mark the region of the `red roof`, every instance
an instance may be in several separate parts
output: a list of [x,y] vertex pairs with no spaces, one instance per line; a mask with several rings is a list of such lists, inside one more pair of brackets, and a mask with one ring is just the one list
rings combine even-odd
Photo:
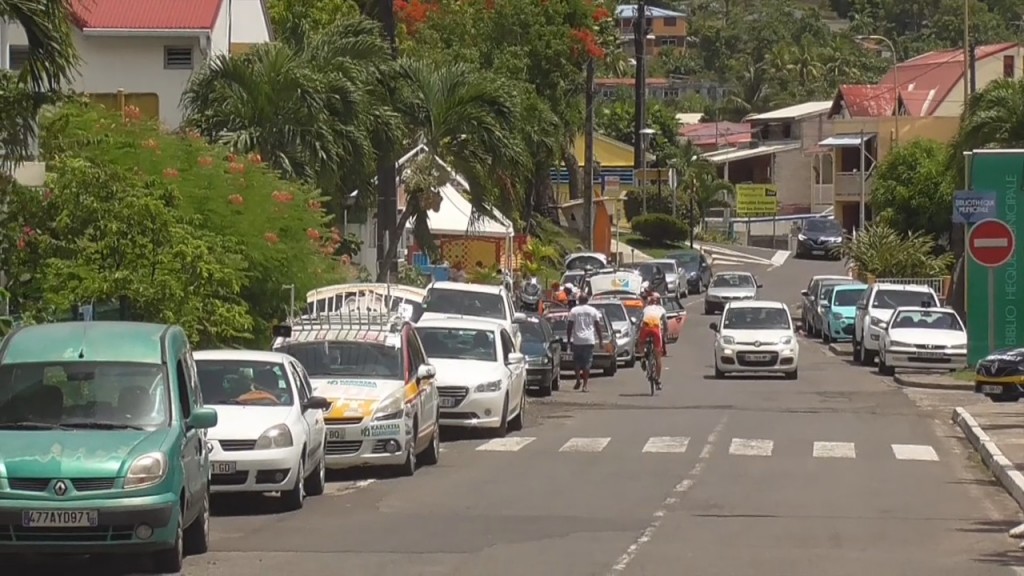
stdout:
[[895,110],[895,88],[892,84],[884,85],[842,85],[839,89],[830,112],[830,116],[835,116],[841,111],[840,104],[845,103],[847,111],[851,117],[873,117],[892,116]]
[[684,126],[679,129],[679,135],[697,146],[715,146],[726,145],[733,146],[750,143],[752,139],[752,128],[750,123],[714,122],[707,122]]
[[75,15],[76,23],[81,29],[161,30],[212,30],[219,14],[222,0],[70,0]]

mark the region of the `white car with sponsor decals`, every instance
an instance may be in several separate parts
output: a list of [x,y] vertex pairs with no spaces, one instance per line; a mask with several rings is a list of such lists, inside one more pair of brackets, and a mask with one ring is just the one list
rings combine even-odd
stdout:
[[434,384],[435,370],[427,361],[414,326],[400,317],[343,315],[332,314],[301,318],[291,326],[276,326],[274,349],[295,357],[309,373],[315,395],[328,399],[330,405],[325,412],[326,436],[326,465],[332,469],[382,465],[395,466],[401,474],[411,476],[419,463],[436,465],[440,456],[438,420],[438,392]]
[[440,424],[444,426],[486,428],[492,429],[497,436],[504,436],[508,430],[521,431],[527,401],[525,393],[526,371],[525,356],[519,352],[505,323],[477,318],[439,318],[430,320],[422,320],[416,325],[426,355],[438,371],[438,390],[440,405]]
[[323,494],[325,486],[325,427],[322,410],[330,404],[327,400],[313,395],[310,380],[296,360],[284,354],[262,351],[234,350],[206,350],[193,353],[204,404],[217,408],[219,421],[216,427],[209,429],[207,437],[210,447],[211,493],[258,493],[279,492],[288,509],[301,509],[306,496]]

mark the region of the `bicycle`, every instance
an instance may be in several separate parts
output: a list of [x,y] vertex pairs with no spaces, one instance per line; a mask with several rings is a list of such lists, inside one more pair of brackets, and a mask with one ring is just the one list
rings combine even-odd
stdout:
[[646,376],[649,383],[651,396],[655,395],[657,380],[657,368],[654,348],[653,343],[653,338],[648,338],[645,344],[644,355],[643,355],[646,371]]

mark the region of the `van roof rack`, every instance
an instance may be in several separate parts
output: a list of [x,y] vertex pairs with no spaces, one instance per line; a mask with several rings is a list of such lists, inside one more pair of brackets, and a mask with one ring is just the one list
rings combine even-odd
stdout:
[[290,334],[287,338],[282,337],[276,338],[275,347],[288,342],[345,341],[358,341],[383,342],[390,336],[400,333],[405,320],[401,314],[386,313],[356,313],[352,314],[338,313],[307,315],[294,319],[290,324]]

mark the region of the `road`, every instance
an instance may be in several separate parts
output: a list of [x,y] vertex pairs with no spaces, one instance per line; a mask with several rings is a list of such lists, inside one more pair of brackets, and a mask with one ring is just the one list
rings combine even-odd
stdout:
[[[919,408],[904,393],[867,370],[828,354],[820,344],[802,340],[800,379],[792,382],[768,378],[712,380],[711,335],[697,296],[689,299],[690,316],[681,341],[669,350],[665,390],[654,398],[647,396],[639,369],[622,371],[614,378],[596,378],[588,395],[568,390],[530,403],[526,429],[504,441],[461,437],[445,443],[440,466],[420,470],[414,478],[376,479],[367,475],[334,479],[328,495],[310,500],[302,512],[275,514],[271,499],[226,508],[213,519],[212,552],[188,560],[185,573],[192,576],[315,575],[341,572],[363,576],[475,575],[484,576],[633,576],[695,574],[703,576],[942,575],[1011,576],[1024,564],[1005,532],[1021,519],[1017,506],[993,484],[952,427]],[[764,282],[763,296],[794,304],[809,275],[841,271],[838,264],[788,260],[782,265],[746,264]]]

